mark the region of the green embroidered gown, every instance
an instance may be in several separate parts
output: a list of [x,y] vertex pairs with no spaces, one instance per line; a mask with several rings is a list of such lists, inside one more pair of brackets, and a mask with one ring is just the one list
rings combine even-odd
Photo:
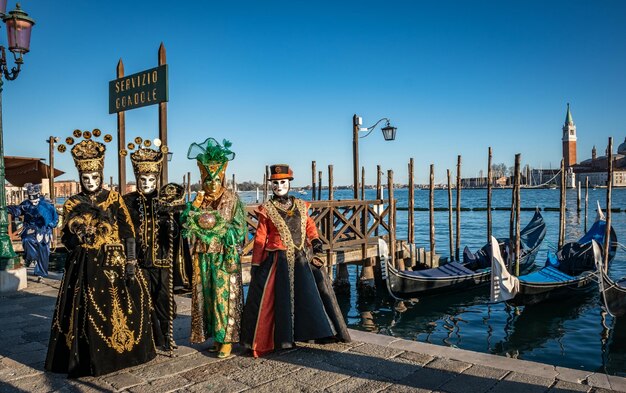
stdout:
[[[239,341],[240,322],[243,305],[243,289],[241,274],[240,247],[247,232],[244,207],[237,195],[226,189],[218,200],[198,208],[189,203],[181,218],[183,225],[183,236],[190,239],[192,245],[193,261],[191,327],[191,342],[196,343],[202,342],[211,337],[218,343],[233,343]],[[211,227],[205,223],[209,214],[215,218],[215,224]]]

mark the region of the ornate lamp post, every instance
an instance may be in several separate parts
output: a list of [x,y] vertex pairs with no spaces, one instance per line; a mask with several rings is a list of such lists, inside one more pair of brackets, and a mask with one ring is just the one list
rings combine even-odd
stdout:
[[[353,162],[354,196],[354,200],[358,199],[359,181],[359,164],[358,141],[359,138],[364,138],[370,135],[373,130],[383,121],[386,121],[386,125],[380,129],[382,130],[383,136],[386,141],[394,141],[397,128],[390,125],[390,120],[387,118],[382,118],[376,122],[373,126],[365,128],[360,127],[362,124],[362,119],[355,114],[353,117]],[[359,137],[359,132],[368,132],[364,135]]]
[[20,265],[16,257],[8,232],[8,217],[6,206],[5,174],[4,157],[4,148],[3,141],[1,95],[3,82],[1,76],[8,80],[15,80],[20,72],[23,61],[23,54],[29,53],[31,31],[32,27],[35,23],[25,12],[21,10],[19,3],[16,5],[16,9],[6,14],[7,0],[0,0],[0,15],[7,28],[8,48],[13,55],[16,66],[9,69],[6,58],[6,51],[4,46],[0,46],[0,271],[10,270]]

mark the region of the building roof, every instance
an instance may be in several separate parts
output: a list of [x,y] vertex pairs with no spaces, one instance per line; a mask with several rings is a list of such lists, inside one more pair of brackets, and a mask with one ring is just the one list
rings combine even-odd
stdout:
[[[598,172],[601,171],[606,171],[608,167],[608,161],[607,156],[601,156],[594,159],[593,158],[585,160],[573,166],[574,173]],[[620,170],[618,171],[626,170],[626,155],[620,154],[613,154],[613,170]]]
[[[4,156],[5,166],[5,178],[11,185],[21,187],[26,183],[41,184],[43,178],[49,178],[50,168],[49,166],[42,162],[41,158],[24,157]],[[54,171],[54,177],[58,177],[66,172],[56,169]]]
[[573,126],[574,124],[570,109],[570,105],[571,104],[567,103],[567,110],[566,114],[565,123],[566,126],[571,125]]
[[626,137],[624,141],[624,142],[618,146],[617,151],[618,154],[626,155]]

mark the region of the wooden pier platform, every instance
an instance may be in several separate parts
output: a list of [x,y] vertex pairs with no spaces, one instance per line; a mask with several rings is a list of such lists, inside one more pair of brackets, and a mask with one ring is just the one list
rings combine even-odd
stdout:
[[189,344],[190,324],[190,298],[177,297],[178,315],[175,321],[175,336],[179,347],[176,358],[160,355],[149,363],[103,376],[68,380],[65,375],[45,372],[43,368],[60,277],[57,273],[54,277],[37,284],[30,276],[26,290],[0,297],[0,331],[3,341],[0,351],[0,393],[86,392],[91,393],[116,392],[140,393],[147,392],[360,392],[447,392],[453,393],[580,392],[596,393],[626,392],[626,379],[597,372],[577,370],[406,340],[367,332],[351,330],[353,342],[322,345],[299,343],[296,349],[282,351],[256,360],[237,347],[230,358],[220,359],[205,350],[212,344],[193,345]]

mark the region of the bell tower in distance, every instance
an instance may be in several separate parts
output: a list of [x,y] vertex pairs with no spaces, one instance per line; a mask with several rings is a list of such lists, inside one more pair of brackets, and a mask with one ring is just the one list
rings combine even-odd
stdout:
[[576,142],[577,142],[576,129],[571,113],[569,104],[568,102],[565,123],[562,129],[563,133],[562,139],[563,153],[564,165],[566,170],[567,170],[577,163]]

